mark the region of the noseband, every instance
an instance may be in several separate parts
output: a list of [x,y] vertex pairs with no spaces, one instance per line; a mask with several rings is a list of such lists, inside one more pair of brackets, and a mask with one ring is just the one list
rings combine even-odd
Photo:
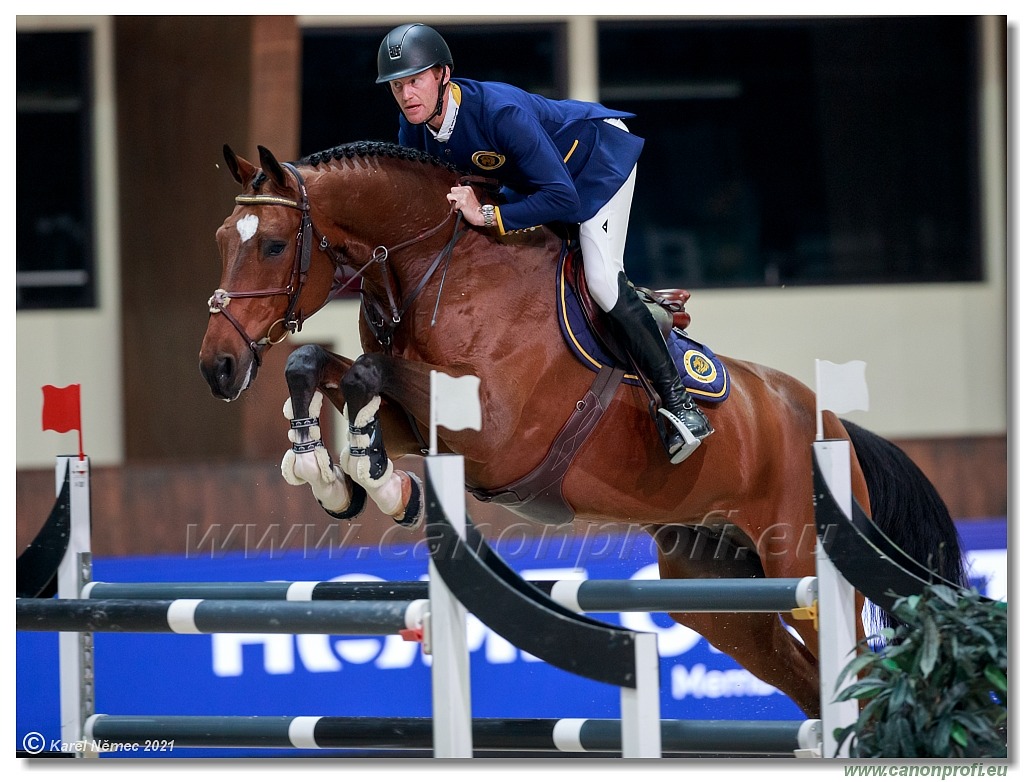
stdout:
[[[236,196],[235,203],[242,205],[272,205],[296,209],[301,212],[300,226],[296,236],[296,248],[293,265],[288,284],[282,287],[247,291],[228,291],[218,288],[208,301],[209,313],[224,315],[246,342],[252,352],[257,366],[262,364],[259,347],[280,343],[290,334],[300,330],[304,319],[301,312],[296,312],[296,307],[310,267],[313,228],[305,183],[299,171],[292,164],[282,163],[296,178],[299,194],[299,201],[272,195]],[[285,314],[271,325],[263,338],[256,340],[250,337],[238,320],[226,309],[233,298],[257,298],[284,295],[290,296]],[[318,233],[320,250],[327,251],[330,247],[326,237]],[[271,336],[275,328],[280,325],[283,329],[281,335],[275,340]]]

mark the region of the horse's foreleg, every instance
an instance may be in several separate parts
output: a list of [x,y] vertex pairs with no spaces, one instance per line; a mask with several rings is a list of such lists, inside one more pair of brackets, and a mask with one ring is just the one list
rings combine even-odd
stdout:
[[385,449],[379,414],[381,402],[380,392],[384,386],[386,371],[385,358],[378,354],[365,354],[356,360],[342,380],[342,389],[346,400],[345,413],[348,419],[349,449],[340,458],[342,469],[358,484],[363,487],[384,514],[388,515],[404,526],[415,526],[421,520],[423,508],[421,483],[416,476],[404,470],[396,470]]
[[[289,440],[294,444],[281,461],[282,476],[292,485],[308,484],[317,500],[327,513],[339,519],[352,519],[361,512],[365,504],[366,491],[346,475],[339,465],[332,463],[330,455],[321,438],[319,419],[323,397],[317,386],[326,381],[331,385],[329,375],[336,374],[341,359],[315,345],[305,345],[293,351],[287,363],[285,373],[290,395],[284,406],[284,415],[290,421]],[[348,427],[346,421],[341,432],[342,454],[348,451]]]

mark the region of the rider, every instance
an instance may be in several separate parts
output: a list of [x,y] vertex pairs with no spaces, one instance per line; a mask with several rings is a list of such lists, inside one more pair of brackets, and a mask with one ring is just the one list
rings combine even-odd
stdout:
[[714,429],[685,389],[654,318],[630,286],[622,266],[638,157],[644,141],[628,132],[621,119],[635,116],[596,104],[572,100],[554,101],[502,83],[452,79],[453,58],[444,39],[431,27],[416,23],[397,26],[383,40],[378,51],[378,84],[387,83],[401,111],[398,143],[436,156],[462,169],[495,178],[501,183],[505,204],[481,206],[471,186],[454,186],[447,198],[469,224],[491,228],[502,234],[530,229],[549,222],[578,223],[586,279],[592,298],[610,317],[640,368],[657,390],[663,406],[659,411],[671,423],[662,434],[672,463],[682,462]]

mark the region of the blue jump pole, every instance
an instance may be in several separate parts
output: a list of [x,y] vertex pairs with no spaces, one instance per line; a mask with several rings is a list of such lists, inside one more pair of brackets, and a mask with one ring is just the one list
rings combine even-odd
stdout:
[[16,616],[18,631],[125,632],[199,634],[210,633],[310,633],[344,635],[389,635],[422,628],[422,616],[428,601],[339,601],[305,602],[244,600],[74,600],[17,598]]
[[[661,612],[785,612],[812,605],[817,596],[817,580],[813,577],[780,579],[601,580],[531,581],[560,604],[575,611],[592,613],[634,611]],[[245,600],[409,600],[427,598],[428,582],[212,582],[120,583],[92,582],[83,591],[83,597],[98,599],[169,599],[192,598]]]

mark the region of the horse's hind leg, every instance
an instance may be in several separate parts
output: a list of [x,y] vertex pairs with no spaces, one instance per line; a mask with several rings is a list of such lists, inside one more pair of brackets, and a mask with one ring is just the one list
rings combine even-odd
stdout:
[[[286,365],[285,376],[291,394],[284,407],[284,416],[290,420],[289,438],[293,445],[283,458],[281,467],[283,478],[292,485],[309,484],[315,497],[325,511],[336,518],[345,519],[353,518],[361,512],[365,504],[366,491],[349,478],[338,465],[332,463],[330,455],[321,438],[319,417],[323,398],[318,386],[337,387],[336,377],[342,368],[347,369],[350,362],[315,345],[304,345],[292,352]],[[343,453],[348,451],[348,428],[343,425],[341,435]]]
[[[778,614],[750,613],[672,613],[671,617],[679,623],[696,631],[717,649],[732,657],[737,663],[759,679],[777,688],[791,698],[808,717],[817,717],[820,712],[820,688],[817,662],[811,651],[788,631]],[[709,545],[694,530],[684,527],[662,527],[653,532],[659,548],[658,558],[660,574],[663,579],[682,578],[757,578],[765,575],[758,557],[741,558],[723,544]]]
[[342,390],[346,400],[345,413],[349,421],[348,430],[350,441],[348,455],[341,454],[342,469],[363,487],[383,512],[404,526],[415,526],[422,517],[423,506],[421,484],[416,476],[404,470],[396,470],[385,449],[379,413],[381,404],[380,391],[384,388],[386,372],[385,358],[378,354],[365,354],[357,359],[342,380]]
[[820,688],[817,662],[806,647],[790,634],[782,623],[778,614],[702,614],[670,614],[674,620],[694,630],[720,651],[730,656],[742,667],[762,681],[777,688],[791,698],[810,719],[820,716]]

